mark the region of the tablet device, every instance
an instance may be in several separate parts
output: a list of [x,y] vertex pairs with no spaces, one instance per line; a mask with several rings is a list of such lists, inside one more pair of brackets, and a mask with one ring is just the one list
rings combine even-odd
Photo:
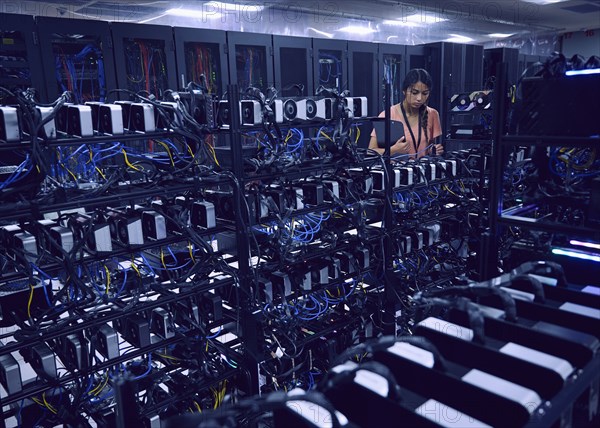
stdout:
[[[404,126],[402,122],[398,121],[390,120],[390,146],[396,143],[396,141],[404,136]],[[385,121],[376,121],[372,123],[376,132],[378,146],[380,148],[385,148]]]

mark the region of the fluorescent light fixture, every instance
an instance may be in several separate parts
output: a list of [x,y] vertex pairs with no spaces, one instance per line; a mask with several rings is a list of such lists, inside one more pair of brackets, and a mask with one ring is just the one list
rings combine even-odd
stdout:
[[232,12],[230,11],[251,12],[257,12],[262,11],[264,7],[257,4],[253,5],[252,4],[230,3],[215,1],[210,1],[203,4],[202,8],[204,9],[209,8],[213,9],[214,8],[217,12],[221,11],[225,11]]
[[600,74],[600,68],[595,68],[597,69],[592,69],[572,70],[566,71],[565,74],[566,76],[587,75],[596,74]]
[[194,9],[178,8],[171,8],[164,13],[167,15],[182,17],[201,19],[213,19],[222,17],[222,13],[216,11],[216,9],[209,9],[211,10],[204,9],[198,10]]
[[430,24],[442,22],[449,20],[446,18],[442,18],[439,14],[423,13],[419,13],[410,15],[403,19],[399,19],[402,21],[415,23],[420,24]]
[[563,2],[568,0],[523,0],[523,1],[540,5],[544,5],[558,3]]
[[418,23],[414,22],[404,21],[400,19],[396,20],[385,20],[381,22],[385,25],[398,26],[407,27],[418,27],[419,25]]
[[570,240],[570,245],[579,246],[600,250],[600,243],[586,242],[574,240]]
[[334,34],[325,32],[312,27],[308,27],[307,29],[312,31],[316,33],[317,34],[324,36],[328,38],[333,38],[334,36]]
[[474,41],[475,40],[469,37],[457,34],[448,34],[453,37],[451,37],[445,40],[446,42],[465,43]]
[[492,33],[487,35],[489,36],[487,37],[496,38],[506,38],[511,36],[515,34],[513,33]]
[[592,261],[600,263],[600,256],[589,253],[578,251],[570,250],[559,248],[553,248],[551,251],[553,254],[566,256],[569,257],[576,258],[584,260]]
[[353,34],[362,35],[372,34],[373,33],[378,31],[369,27],[353,25],[349,25],[338,30],[339,31],[345,32]]

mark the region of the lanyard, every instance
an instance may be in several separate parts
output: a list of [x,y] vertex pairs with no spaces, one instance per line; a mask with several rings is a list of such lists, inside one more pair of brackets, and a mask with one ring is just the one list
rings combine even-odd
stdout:
[[405,110],[403,106],[403,103],[400,103],[400,107],[405,121],[406,126],[407,126],[409,131],[412,138],[413,144],[415,151],[415,155],[417,155],[418,151],[418,147],[420,146],[422,133],[421,132],[421,114],[419,114],[418,119],[418,133],[419,131],[418,139],[418,143],[416,143],[416,140],[412,129],[409,123]]

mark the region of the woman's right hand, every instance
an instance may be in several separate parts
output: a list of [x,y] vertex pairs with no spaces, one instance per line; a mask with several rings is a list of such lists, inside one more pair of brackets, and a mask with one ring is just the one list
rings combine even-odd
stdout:
[[404,135],[401,139],[397,140],[395,144],[390,147],[390,155],[393,156],[398,155],[405,154],[409,153],[409,145],[406,141],[406,139]]

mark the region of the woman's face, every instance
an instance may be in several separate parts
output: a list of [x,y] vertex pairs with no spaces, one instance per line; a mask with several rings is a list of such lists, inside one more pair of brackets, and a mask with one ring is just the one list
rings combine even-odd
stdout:
[[422,105],[426,103],[430,93],[430,88],[423,83],[419,81],[413,85],[403,92],[405,98],[408,106],[409,106],[413,109],[419,109]]

